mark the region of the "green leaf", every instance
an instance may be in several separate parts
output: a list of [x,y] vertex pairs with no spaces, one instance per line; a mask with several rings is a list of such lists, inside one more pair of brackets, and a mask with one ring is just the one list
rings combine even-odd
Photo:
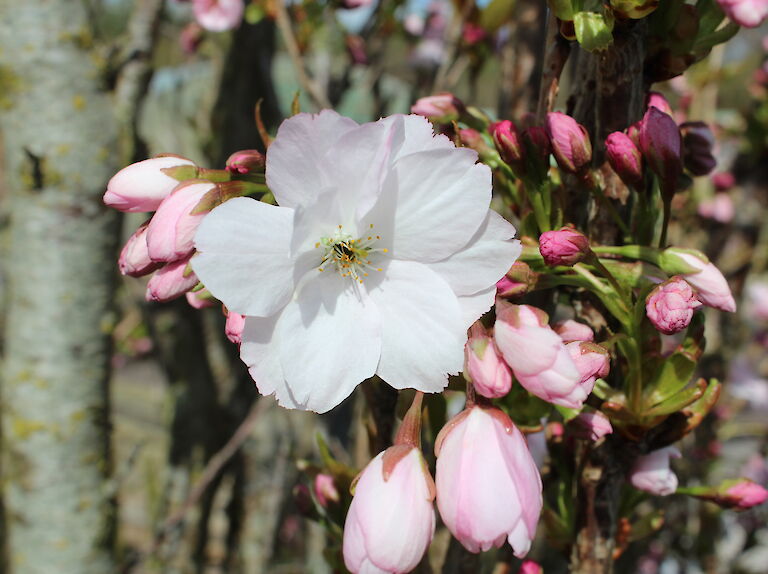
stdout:
[[686,352],[675,352],[663,363],[659,372],[652,392],[650,396],[650,402],[655,405],[661,403],[681,391],[688,383],[691,379],[695,370],[697,362],[693,356]]
[[648,417],[664,415],[668,415],[681,410],[702,397],[707,389],[707,385],[703,380],[699,380],[695,386],[689,387],[683,390],[657,405],[643,414]]
[[611,46],[613,42],[612,32],[614,23],[612,17],[607,17],[603,14],[599,14],[594,12],[579,12],[574,15],[574,25],[577,39],[580,45],[586,50],[591,52],[604,50]]

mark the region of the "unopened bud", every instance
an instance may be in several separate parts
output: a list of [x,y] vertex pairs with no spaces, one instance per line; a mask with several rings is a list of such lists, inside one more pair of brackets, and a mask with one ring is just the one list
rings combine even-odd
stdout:
[[692,319],[694,310],[701,306],[691,286],[680,276],[676,276],[655,287],[646,298],[646,313],[650,321],[659,332],[669,335],[677,333],[687,328]]
[[665,96],[658,92],[652,91],[648,93],[646,100],[646,109],[651,107],[655,107],[661,111],[671,116],[673,115],[673,112],[671,106]]
[[554,155],[560,168],[570,173],[578,173],[588,166],[592,158],[592,146],[586,128],[575,121],[571,116],[558,112],[547,113],[547,131]]
[[518,171],[524,167],[525,163],[525,150],[514,123],[508,120],[504,120],[493,124],[490,129],[496,148],[500,155],[503,161]]
[[240,150],[230,155],[226,162],[226,170],[232,173],[247,174],[252,172],[263,173],[265,168],[265,156],[256,150]]
[[583,260],[590,252],[589,241],[585,235],[573,228],[565,227],[559,230],[546,232],[541,235],[539,241],[539,250],[546,264],[551,266],[564,265],[571,266]]
[[651,170],[658,176],[662,195],[669,200],[676,190],[678,178],[682,172],[682,161],[681,154],[682,142],[680,132],[676,123],[669,115],[652,106],[645,113],[640,130],[640,149]]
[[538,280],[538,273],[532,270],[530,266],[524,262],[520,261],[516,261],[504,277],[496,283],[497,296],[505,298],[520,296],[532,290],[535,286]]
[[425,97],[418,99],[411,108],[411,112],[425,117],[431,121],[438,123],[448,123],[458,119],[465,107],[463,103],[451,93],[443,93]]
[[642,156],[639,150],[630,137],[622,132],[613,132],[606,138],[606,156],[609,163],[613,169],[624,183],[629,186],[638,190],[643,180],[643,175]]
[[717,162],[712,152],[715,145],[715,140],[714,135],[708,125],[703,122],[698,121],[696,122],[688,122],[681,124],[680,129],[682,135],[683,155],[683,162],[686,169],[695,176],[701,176],[709,174],[716,166]]

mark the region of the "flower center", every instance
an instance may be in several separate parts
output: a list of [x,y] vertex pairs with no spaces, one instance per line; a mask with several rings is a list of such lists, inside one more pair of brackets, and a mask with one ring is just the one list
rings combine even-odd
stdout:
[[388,249],[375,247],[376,242],[382,239],[379,235],[373,235],[373,224],[370,224],[371,235],[356,238],[343,230],[343,226],[339,225],[332,236],[323,237],[315,244],[315,248],[323,250],[322,260],[317,268],[320,273],[332,265],[344,277],[350,277],[359,283],[363,283],[363,279],[369,275],[369,270],[382,271],[381,267],[375,267],[371,260],[377,253],[387,253]]

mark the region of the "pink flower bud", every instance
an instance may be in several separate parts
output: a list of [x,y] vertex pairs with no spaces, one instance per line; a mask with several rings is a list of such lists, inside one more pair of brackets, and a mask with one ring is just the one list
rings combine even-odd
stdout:
[[666,197],[671,197],[677,189],[677,180],[682,171],[682,142],[680,132],[676,123],[670,116],[652,105],[645,113],[640,129],[640,149],[651,170],[658,176],[662,193]]
[[633,466],[629,478],[630,484],[639,490],[662,496],[666,496],[675,492],[678,485],[678,478],[670,468],[670,458],[678,458],[682,456],[679,450],[672,445],[652,452],[647,455],[638,457]]
[[475,322],[470,329],[469,337],[465,347],[465,356],[464,373],[471,381],[479,394],[488,398],[497,398],[506,395],[510,390],[512,383],[511,371],[501,357],[485,328],[480,322]]
[[225,334],[229,341],[235,344],[241,344],[242,340],[242,335],[245,325],[245,316],[228,310],[225,325]]
[[643,175],[642,156],[639,150],[630,137],[622,132],[613,132],[606,138],[606,156],[609,163],[621,180],[627,185],[635,188],[639,188],[643,180]]
[[572,408],[579,408],[589,393],[582,384],[582,375],[573,360],[568,350],[560,338],[547,324],[547,315],[539,309],[525,305],[514,305],[497,298],[496,308],[497,317],[494,329],[494,340],[505,361],[509,365],[517,379],[524,388],[538,397],[555,404]]
[[723,192],[714,194],[714,197],[701,201],[697,207],[698,214],[702,217],[716,221],[723,224],[726,224],[732,221],[735,215],[735,207],[732,199],[729,194]]
[[243,0],[192,0],[194,14],[196,19],[201,26],[207,30],[214,32],[222,32],[236,28],[242,21],[245,6]]
[[[416,567],[431,542],[435,528],[435,515],[433,507],[434,491],[433,481],[427,470],[425,461],[417,448],[400,445],[389,449],[375,457],[362,472],[355,488],[355,493],[346,518],[343,537],[343,552],[345,565],[354,574],[374,572],[398,574],[408,572]],[[407,453],[396,461],[393,466],[386,464],[387,453],[396,453],[395,449],[407,449]]]
[[553,153],[560,168],[569,173],[576,173],[589,166],[592,158],[592,149],[589,135],[584,127],[576,122],[571,116],[558,112],[547,113],[547,122],[546,127]]
[[340,496],[338,491],[335,486],[333,476],[328,474],[320,473],[315,476],[313,487],[316,499],[322,507],[327,508],[331,502],[339,502]]
[[147,222],[138,228],[136,232],[130,237],[121,251],[118,261],[118,266],[122,274],[134,277],[138,277],[146,275],[158,269],[160,265],[149,258],[146,238],[147,230]]
[[190,306],[196,309],[201,309],[215,306],[220,304],[211,294],[207,289],[201,289],[196,291],[188,291],[186,294],[187,301]]
[[680,250],[672,250],[668,249],[664,252],[672,252],[695,271],[683,274],[685,279],[695,290],[699,301],[705,305],[729,312],[735,312],[736,305],[727,281],[715,265],[702,259],[696,255]]
[[514,123],[508,120],[504,120],[491,124],[490,131],[496,148],[503,161],[509,165],[517,169],[524,167],[525,161],[525,150]]
[[768,3],[764,0],[718,0],[718,3],[728,18],[741,26],[748,28],[754,28],[759,26],[768,16]]
[[121,170],[109,180],[103,200],[106,205],[125,212],[144,212],[156,210],[163,199],[178,185],[179,181],[160,170],[186,165],[194,167],[194,163],[184,158],[176,156],[164,156],[150,159],[129,165]]
[[522,138],[526,145],[526,150],[541,159],[546,160],[552,151],[552,147],[549,137],[545,128],[538,126],[533,126],[523,129]]
[[482,161],[487,159],[492,155],[492,150],[480,133],[477,130],[469,128],[461,128],[459,131],[459,136],[462,146],[475,150]]
[[569,423],[572,430],[577,437],[588,440],[596,441],[613,432],[612,426],[608,418],[602,412],[596,411],[588,413],[581,413]]
[[524,560],[521,565],[518,574],[543,574],[543,568],[539,564],[534,561],[530,560]]
[[569,266],[573,265],[583,260],[586,255],[590,253],[589,241],[586,236],[572,228],[564,227],[556,231],[548,231],[542,234],[539,239],[539,250],[546,264],[552,266],[562,265]]
[[257,150],[240,150],[230,155],[226,162],[226,170],[232,173],[247,174],[252,172],[263,173],[265,169],[265,156]]
[[728,191],[736,185],[736,181],[734,175],[730,172],[720,172],[712,175],[712,181],[715,187],[716,191],[722,192],[723,191]]
[[646,100],[646,109],[651,107],[655,107],[659,110],[671,116],[673,115],[673,112],[671,106],[665,96],[658,92],[652,91],[648,93]]
[[193,212],[204,195],[215,189],[215,184],[193,180],[181,184],[167,197],[161,203],[149,224],[147,234],[147,243],[149,255],[152,260],[170,262],[188,257],[194,250],[194,235],[205,214],[201,213],[193,214]]
[[594,340],[594,332],[589,326],[571,319],[556,323],[553,330],[557,333],[564,343],[568,343],[576,341],[585,341],[589,342]]
[[646,299],[646,313],[650,321],[658,331],[667,335],[675,334],[687,328],[693,316],[693,311],[701,305],[689,284],[681,276],[674,276],[669,280],[656,286],[649,294]]
[[461,112],[464,108],[463,103],[450,93],[443,93],[435,95],[419,98],[411,108],[411,113],[423,116],[432,121],[438,123],[449,123],[459,118]]
[[451,533],[471,552],[478,552],[501,546],[507,539],[516,556],[522,558],[530,549],[542,507],[542,486],[539,473],[522,434],[500,409],[475,406],[454,417],[439,433],[435,448],[437,457],[436,476],[437,502],[440,515]]
[[147,286],[146,297],[146,301],[166,302],[179,297],[196,286],[199,280],[189,266],[189,259],[185,259],[167,264],[154,273]]
[[714,135],[708,125],[703,122],[698,121],[696,122],[687,122],[680,125],[680,131],[682,135],[683,155],[683,162],[686,169],[695,176],[701,176],[709,174],[716,166],[717,162],[713,154],[715,143]]
[[726,489],[722,497],[728,507],[740,510],[747,510],[753,507],[764,503],[768,498],[768,490],[748,479],[741,479]]
[[584,399],[591,392],[595,382],[599,378],[603,378],[608,375],[610,368],[610,356],[607,350],[601,346],[591,342],[575,341],[565,345],[580,375],[579,385],[584,395]]
[[516,261],[504,277],[496,283],[498,297],[514,297],[522,295],[534,288],[538,280],[538,274],[531,269],[529,265],[521,261]]
[[640,149],[640,131],[642,124],[642,120],[631,125],[625,130],[626,134],[638,149]]

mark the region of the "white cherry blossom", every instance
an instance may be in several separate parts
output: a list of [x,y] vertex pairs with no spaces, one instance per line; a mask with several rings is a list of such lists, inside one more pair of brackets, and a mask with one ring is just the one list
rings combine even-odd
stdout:
[[235,198],[214,209],[201,223],[195,241],[198,253],[191,262],[195,272],[208,289],[232,311],[246,316],[240,352],[262,394],[274,394],[282,406],[325,412],[342,402],[360,382],[377,374],[393,387],[438,392],[446,386],[447,375],[461,371],[467,328],[493,304],[496,284],[521,252],[514,227],[490,209],[491,173],[487,166],[478,163],[475,151],[457,147],[443,135],[434,136],[430,122],[421,117],[397,115],[361,125],[330,110],[315,115],[299,114],[283,122],[267,153],[266,179],[279,207],[248,198]]

